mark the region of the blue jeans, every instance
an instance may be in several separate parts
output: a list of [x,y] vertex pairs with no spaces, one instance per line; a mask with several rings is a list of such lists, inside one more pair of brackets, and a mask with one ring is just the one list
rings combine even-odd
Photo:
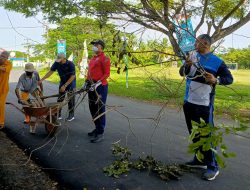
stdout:
[[[108,90],[108,85],[101,85],[97,87],[96,91],[90,91],[88,92],[89,106],[90,112],[92,116],[93,119],[105,112],[105,106],[107,98]],[[106,123],[106,118],[105,114],[93,122],[95,123],[96,130],[98,134],[103,134]],[[98,97],[99,96],[100,99],[98,101]],[[97,93],[98,95],[97,97]]]

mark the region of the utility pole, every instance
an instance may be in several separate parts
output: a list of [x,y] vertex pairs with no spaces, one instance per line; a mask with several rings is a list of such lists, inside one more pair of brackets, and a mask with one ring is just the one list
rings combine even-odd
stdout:
[[47,41],[49,37],[49,32],[48,34],[49,30],[49,28],[47,24],[45,24],[45,30],[47,37]]
[[16,40],[16,34],[15,36],[15,50],[13,51],[17,51]]
[[27,39],[27,62],[29,62],[29,56],[30,48],[29,39]]
[[[47,24],[44,20],[44,22],[40,22],[43,24],[46,35],[46,43],[48,43],[49,39],[49,29],[48,22]],[[49,62],[48,67],[52,66],[51,65],[51,59],[49,58],[50,56],[50,51],[48,50],[46,50],[46,55],[47,53],[46,57],[47,55],[48,59],[46,58],[47,59],[46,62],[48,61]]]

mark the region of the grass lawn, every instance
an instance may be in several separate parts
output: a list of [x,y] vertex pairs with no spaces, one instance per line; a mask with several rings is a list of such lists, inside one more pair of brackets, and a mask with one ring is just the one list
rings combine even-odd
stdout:
[[[129,89],[126,88],[126,84],[125,73],[117,74],[116,71],[118,69],[111,67],[111,74],[109,82],[109,93],[120,96],[128,97],[140,100],[152,102],[156,102],[160,103],[170,100],[169,104],[177,106],[181,105],[183,101],[184,90],[185,86],[185,81],[180,77],[178,72],[178,68],[174,68],[155,66],[151,66],[149,67],[133,69],[129,70]],[[249,115],[250,105],[250,70],[239,70],[237,71],[232,71],[234,78],[234,84],[228,87],[222,86],[217,86],[215,104],[216,112],[220,114],[228,114],[232,116],[240,113],[245,115],[245,116]],[[58,82],[59,78],[55,73],[49,80],[56,83]],[[77,81],[77,86],[79,87],[83,84],[83,80],[79,79]],[[40,71],[40,75],[42,76],[46,73],[46,69]]]

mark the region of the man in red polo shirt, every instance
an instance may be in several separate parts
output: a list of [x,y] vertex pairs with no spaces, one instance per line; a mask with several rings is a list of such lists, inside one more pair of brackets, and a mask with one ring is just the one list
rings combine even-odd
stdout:
[[94,89],[88,91],[89,107],[91,114],[93,119],[102,114],[104,114],[94,122],[95,124],[95,129],[91,132],[88,133],[88,136],[92,137],[91,142],[94,143],[99,142],[103,140],[104,129],[106,124],[106,118],[104,113],[108,90],[108,84],[107,79],[110,75],[110,59],[104,54],[103,50],[105,46],[105,43],[101,40],[95,40],[97,41],[92,41],[94,56],[90,59],[89,64],[86,84],[92,84],[96,83],[101,85],[96,85]]

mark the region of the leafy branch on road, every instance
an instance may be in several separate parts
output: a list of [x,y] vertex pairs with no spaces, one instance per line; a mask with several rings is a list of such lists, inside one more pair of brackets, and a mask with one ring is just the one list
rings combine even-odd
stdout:
[[[243,120],[241,120],[240,124],[238,127],[222,124],[218,126],[211,126],[210,124],[206,124],[203,120],[199,123],[195,122],[192,122],[193,128],[191,133],[189,137],[189,141],[192,142],[193,140],[197,141],[195,143],[191,143],[188,148],[188,152],[192,154],[196,154],[198,160],[202,162],[203,162],[204,158],[204,156],[203,152],[210,150],[212,150],[215,154],[215,158],[220,167],[223,168],[226,166],[224,158],[236,157],[236,154],[232,152],[228,152],[228,148],[224,141],[226,135],[233,134],[237,134],[237,133],[246,131],[249,127],[247,125],[247,121]],[[217,146],[217,149],[213,148]]]
[[138,159],[134,160],[131,159],[132,154],[131,150],[126,147],[121,146],[119,143],[114,143],[112,147],[112,153],[115,157],[116,159],[113,163],[108,166],[103,168],[104,173],[107,173],[108,176],[113,176],[111,177],[119,178],[121,175],[129,173],[132,169],[143,171],[151,172],[161,179],[165,181],[174,180],[179,180],[181,176],[182,176],[184,172],[192,172],[193,170],[183,165],[173,164],[166,165],[159,161],[155,160],[152,156],[140,157]]

